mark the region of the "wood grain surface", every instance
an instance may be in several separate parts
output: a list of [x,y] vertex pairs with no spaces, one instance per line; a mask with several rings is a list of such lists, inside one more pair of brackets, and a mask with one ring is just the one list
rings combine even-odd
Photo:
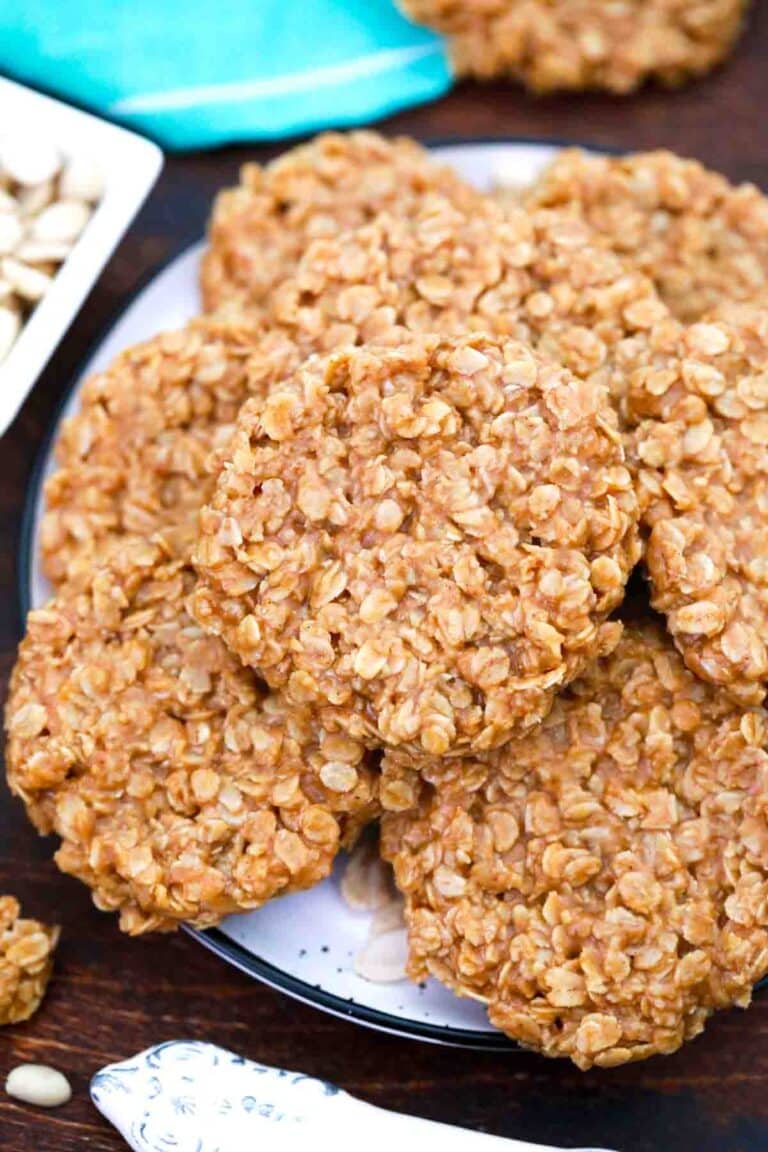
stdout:
[[[522,1053],[495,1055],[458,1051],[385,1036],[300,1005],[234,971],[184,935],[134,941],[121,936],[113,919],[94,910],[85,888],[58,873],[51,860],[52,844],[37,838],[5,788],[0,796],[0,891],[17,893],[28,913],[64,926],[55,977],[42,1011],[25,1026],[4,1029],[0,1035],[0,1077],[19,1061],[45,1061],[62,1069],[74,1084],[72,1103],[50,1115],[16,1104],[0,1093],[0,1149],[16,1152],[111,1152],[125,1146],[89,1103],[87,1080],[100,1066],[162,1040],[181,1037],[205,1038],[262,1061],[326,1077],[372,1103],[497,1134],[564,1146],[593,1145],[629,1152],[762,1152],[768,1148],[768,995],[758,995],[749,1013],[733,1011],[713,1020],[702,1037],[676,1055],[609,1072],[579,1073],[569,1066]],[[664,146],[699,158],[735,179],[750,179],[768,189],[768,4],[758,0],[749,29],[734,58],[720,72],[676,94],[650,89],[628,100],[578,96],[534,101],[512,87],[462,85],[441,102],[404,113],[382,125],[386,132],[404,131],[427,139],[453,136],[551,138],[633,149]],[[278,149],[230,148],[216,152],[169,157],[162,177],[30,399],[3,442],[0,488],[0,656],[5,683],[19,632],[16,583],[20,516],[34,460],[61,396],[90,346],[129,296],[159,265],[202,235],[214,191],[233,180],[244,158],[265,159]]]

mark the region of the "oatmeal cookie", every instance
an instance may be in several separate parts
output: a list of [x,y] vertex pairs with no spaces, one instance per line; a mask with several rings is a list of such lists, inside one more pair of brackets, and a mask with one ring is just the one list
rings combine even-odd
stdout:
[[267,399],[246,402],[212,501],[202,512],[194,561],[202,580],[191,601],[197,620],[293,700],[317,703],[357,737],[441,755],[496,746],[542,719],[556,690],[575,677],[605,641],[604,619],[617,604],[638,552],[635,499],[615,416],[605,393],[516,341],[477,335],[453,339],[415,335],[397,349],[365,345],[314,358],[272,390]]
[[600,157],[569,149],[558,156],[525,197],[529,205],[577,209],[614,250],[648,275],[673,313],[685,322],[696,322],[722,301],[761,301],[768,304],[768,198],[752,184],[732,185],[723,176],[693,161],[662,151],[617,157]]
[[657,326],[651,343],[643,341],[628,393],[628,412],[639,423],[630,441],[631,461],[636,474],[642,518],[648,533],[646,559],[654,607],[667,616],[668,626],[688,666],[704,679],[727,687],[744,702],[757,703],[763,699],[768,678],[768,354],[768,310],[743,307],[729,310],[729,321],[702,323],[685,328],[672,324]]
[[225,447],[235,415],[247,394],[263,394],[313,353],[364,341],[402,343],[408,329],[451,332],[492,329],[528,340],[584,378],[608,377],[613,348],[619,340],[646,332],[665,310],[648,279],[622,266],[615,254],[591,242],[588,226],[567,212],[504,211],[488,202],[469,216],[441,196],[426,197],[410,218],[382,215],[375,223],[311,245],[294,276],[272,293],[268,325],[240,316],[210,316],[123,352],[108,370],[93,377],[83,390],[80,412],[63,424],[57,447],[58,470],[46,484],[47,511],[40,531],[44,571],[55,583],[78,574],[126,534],[161,531],[178,556],[194,534],[196,512],[211,493],[209,454]]
[[265,167],[250,163],[242,168],[239,186],[218,193],[208,231],[210,244],[201,265],[201,286],[205,309],[211,310],[223,305],[263,307],[273,289],[294,271],[303,252],[314,239],[335,237],[339,232],[370,222],[385,207],[408,216],[428,192],[439,192],[470,211],[481,195],[464,182],[449,166],[436,164],[425,149],[409,138],[387,139],[369,130],[347,133],[327,133],[278,157]]
[[389,751],[384,757],[382,781],[382,849],[405,896],[412,978],[433,975],[455,991],[487,1004],[490,1020],[512,1038],[547,1055],[568,1057],[580,1067],[609,1066],[673,1051],[698,1033],[713,1010],[749,1003],[752,984],[768,972],[768,938],[765,910],[768,899],[768,760],[764,713],[739,707],[722,691],[692,676],[662,631],[650,625],[626,630],[618,646],[561,695],[541,727],[482,760],[436,760],[418,772],[405,754]]
[[353,840],[358,829],[375,815],[375,780],[361,745],[345,735],[319,732],[308,709],[269,696],[215,638],[205,635],[184,610],[194,579],[192,571],[154,542],[132,541],[119,550],[79,588],[68,583],[46,607],[31,612],[13,676],[6,713],[8,781],[39,831],[60,836],[57,865],[90,885],[99,908],[120,911],[121,927],[131,934],[174,927],[181,919],[206,927],[231,912],[254,908],[275,895],[312,885],[327,875],[339,846]]
[[28,1019],[39,1009],[53,970],[53,956],[59,937],[59,929],[34,920],[22,918],[20,905],[12,895],[0,896],[0,1025],[14,1024]]
[[250,365],[253,392],[264,393],[309,354],[356,343],[403,344],[411,332],[462,335],[471,330],[522,339],[580,376],[623,390],[624,379],[612,369],[614,347],[629,336],[639,338],[668,313],[649,278],[636,271],[596,239],[588,225],[571,211],[507,209],[486,199],[474,213],[467,214],[441,196],[432,195],[407,218],[383,213],[371,224],[310,246],[293,277],[282,283],[271,296],[269,332],[256,349]]
[[41,524],[40,546],[43,571],[54,584],[84,573],[128,533],[145,538],[161,529],[170,548],[180,555],[194,534],[196,513],[212,488],[206,463],[210,452],[227,439],[240,406],[249,391],[247,360],[259,328],[247,320],[211,318],[192,321],[186,328],[154,338],[122,352],[107,370],[93,375],[81,390],[79,411],[63,422],[55,448],[57,469],[45,484],[46,510]]
[[619,93],[631,92],[649,78],[674,87],[688,78],[709,71],[727,55],[739,34],[748,0],[624,0],[620,3],[607,3],[603,0],[398,0],[408,16],[447,35],[455,72],[485,80],[508,75],[538,93],[562,90],[603,89]]

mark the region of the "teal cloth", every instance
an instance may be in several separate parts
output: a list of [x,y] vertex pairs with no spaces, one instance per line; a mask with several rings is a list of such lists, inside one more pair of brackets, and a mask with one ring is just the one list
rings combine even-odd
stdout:
[[151,136],[167,147],[181,149],[212,146],[238,140],[279,138],[331,126],[346,126],[368,122],[408,105],[436,98],[451,86],[451,73],[442,39],[410,23],[389,0],[33,0],[0,0],[0,73],[53,93]]

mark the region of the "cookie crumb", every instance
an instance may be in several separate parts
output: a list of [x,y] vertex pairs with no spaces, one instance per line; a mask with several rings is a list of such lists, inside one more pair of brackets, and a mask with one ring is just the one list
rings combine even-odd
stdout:
[[14,1024],[30,1018],[40,1006],[53,970],[53,957],[61,929],[45,925],[35,920],[22,918],[18,900],[13,895],[0,896],[0,1025]]

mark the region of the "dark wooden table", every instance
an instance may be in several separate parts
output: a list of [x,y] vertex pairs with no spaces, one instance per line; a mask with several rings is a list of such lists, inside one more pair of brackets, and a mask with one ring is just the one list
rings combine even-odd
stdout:
[[[108,1151],[124,1145],[89,1104],[88,1077],[104,1063],[132,1054],[148,1044],[175,1037],[203,1037],[263,1061],[323,1076],[376,1104],[503,1135],[567,1146],[602,1145],[629,1152],[761,1152],[768,1147],[768,996],[758,996],[749,1013],[726,1012],[710,1024],[703,1037],[673,1057],[584,1076],[569,1066],[518,1052],[501,1056],[446,1049],[378,1034],[307,1008],[242,976],[183,935],[133,941],[121,936],[112,918],[94,911],[85,888],[58,874],[51,860],[52,845],[36,837],[18,805],[4,791],[0,799],[0,892],[18,893],[28,913],[64,925],[55,978],[41,1012],[27,1025],[3,1030],[0,1036],[0,1077],[18,1061],[45,1061],[62,1069],[73,1081],[72,1103],[49,1115],[0,1097],[0,1149],[18,1152]],[[532,101],[513,88],[463,86],[438,104],[403,113],[382,127],[423,137],[549,137],[631,149],[664,146],[695,156],[733,178],[768,186],[768,5],[758,2],[749,33],[725,70],[676,94],[650,90],[625,101],[593,97]],[[33,463],[58,401],[90,345],[145,277],[202,234],[213,194],[223,184],[233,182],[245,157],[268,158],[276,149],[243,149],[170,157],[159,182],[38,387],[3,442],[0,493],[0,657],[6,678],[19,629],[16,582],[20,515]]]

